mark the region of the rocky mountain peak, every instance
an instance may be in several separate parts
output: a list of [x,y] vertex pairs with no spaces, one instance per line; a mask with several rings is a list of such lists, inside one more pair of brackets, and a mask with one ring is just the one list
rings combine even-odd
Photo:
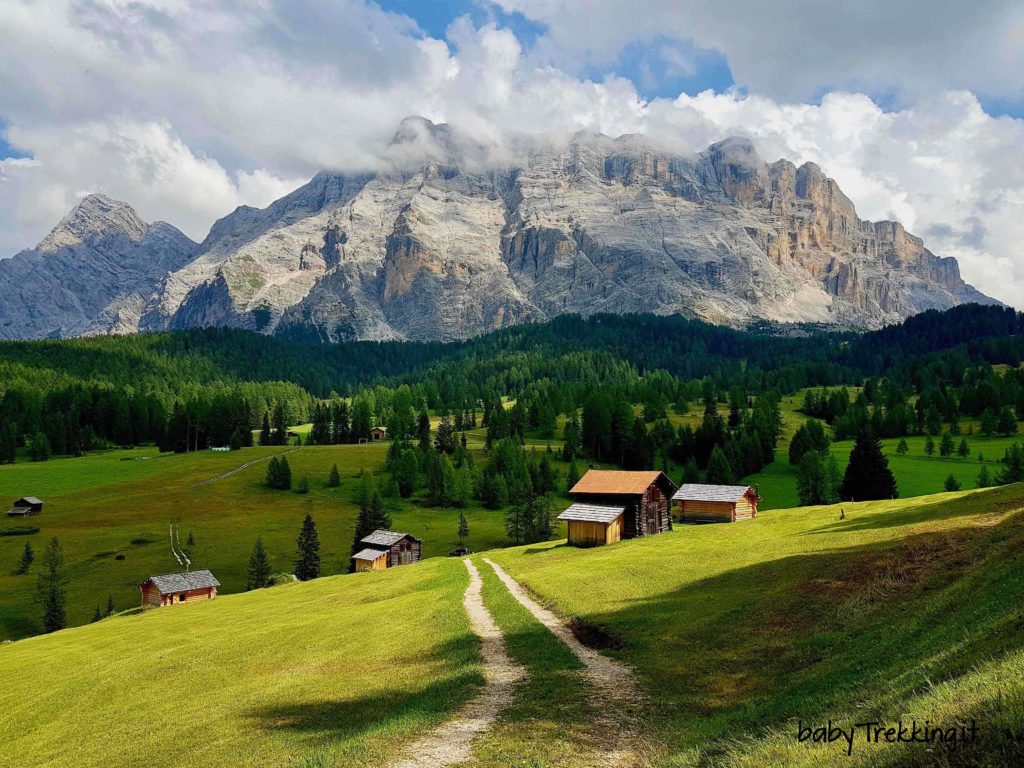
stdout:
[[102,193],[94,193],[86,196],[67,214],[36,248],[41,251],[51,251],[78,243],[119,235],[124,236],[134,241],[141,240],[148,226],[130,205],[122,201],[115,200]]

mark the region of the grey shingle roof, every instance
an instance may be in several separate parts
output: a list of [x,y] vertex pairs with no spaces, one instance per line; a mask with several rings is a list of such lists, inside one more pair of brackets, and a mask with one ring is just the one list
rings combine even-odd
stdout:
[[598,505],[582,503],[574,503],[559,515],[557,519],[587,522],[594,522],[607,524],[611,523],[625,511],[625,507]]
[[15,502],[15,506],[23,502],[32,505],[41,505],[43,504],[42,500],[41,500],[36,497],[22,497]]
[[392,546],[410,534],[404,532],[400,532],[378,529],[371,534],[361,539],[360,543],[368,545],[372,547],[382,547],[387,548]]
[[372,561],[386,554],[386,550],[367,548],[358,552],[352,556],[352,559],[361,560]]
[[673,495],[673,501],[702,501],[734,503],[741,499],[748,491],[753,492],[750,486],[740,485],[685,484]]
[[154,583],[162,595],[212,587],[219,587],[220,583],[209,570],[203,569],[195,571],[152,576],[147,580]]

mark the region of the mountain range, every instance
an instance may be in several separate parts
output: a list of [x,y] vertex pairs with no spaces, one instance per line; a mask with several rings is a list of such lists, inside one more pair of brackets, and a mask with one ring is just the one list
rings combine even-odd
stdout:
[[862,221],[840,187],[814,163],[764,162],[748,139],[728,138],[693,156],[666,150],[637,135],[579,133],[564,141],[533,139],[506,157],[492,157],[448,126],[410,117],[399,126],[380,170],[356,174],[321,172],[305,185],[262,210],[243,206],[216,222],[200,244],[167,223],[146,224],[129,205],[96,193],[85,198],[36,246],[0,263],[0,338],[19,339],[106,334],[213,326],[238,327],[297,341],[332,342],[355,339],[457,339],[522,322],[541,321],[563,313],[640,312],[683,315],[733,327],[760,320],[877,328],[930,308],[942,309],[964,303],[998,304],[962,280],[956,259],[937,257],[896,221]]

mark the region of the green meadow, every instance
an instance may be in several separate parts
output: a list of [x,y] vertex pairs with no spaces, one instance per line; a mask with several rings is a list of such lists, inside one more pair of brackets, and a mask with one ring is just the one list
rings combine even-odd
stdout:
[[459,560],[436,559],[381,574],[360,574],[285,585],[187,606],[189,610],[156,610],[133,616],[117,616],[92,624],[0,646],[0,704],[6,714],[0,729],[0,764],[10,766],[42,765],[73,768],[123,766],[324,766],[375,765],[392,756],[408,737],[445,719],[482,684],[475,636],[471,635],[461,601],[469,576]]
[[[169,547],[169,525],[176,524],[183,545],[191,532],[195,542],[191,549],[192,568],[210,568],[222,584],[222,593],[244,590],[248,559],[257,536],[262,536],[275,572],[291,572],[295,557],[295,541],[303,518],[308,512],[316,521],[321,542],[322,574],[345,573],[358,509],[354,501],[361,471],[376,472],[382,467],[387,447],[377,444],[249,449],[238,451],[160,455],[155,449],[112,451],[73,458],[0,466],[0,500],[5,503],[24,495],[40,496],[46,503],[42,514],[24,521],[4,518],[0,526],[31,525],[41,528],[34,536],[0,536],[0,639],[14,639],[41,632],[34,568],[27,575],[14,575],[26,540],[31,542],[38,558],[50,537],[59,536],[67,559],[69,624],[89,622],[98,604],[103,609],[110,594],[118,611],[139,606],[138,584],[150,575],[181,570]],[[385,500],[395,527],[424,539],[424,557],[444,556],[457,546],[458,510],[432,508],[418,496]],[[478,551],[506,544],[502,514],[473,504],[464,511],[470,526],[469,546]],[[305,495],[265,487],[266,458],[286,450],[295,482],[308,475],[311,492]],[[327,487],[328,471],[336,462],[343,482],[339,488]],[[252,461],[258,462],[228,476],[220,477]]]
[[[988,491],[955,493],[903,500],[767,511],[754,520],[732,525],[679,526],[670,534],[586,550],[555,542],[494,552],[493,558],[560,614],[596,628],[620,649],[610,652],[633,666],[652,700],[648,720],[660,751],[653,763],[670,767],[714,765],[794,766],[1017,765],[1024,763],[1024,745],[1002,731],[1024,727],[1024,651],[1020,607],[1024,594],[1024,487],[1017,485]],[[954,724],[978,720],[984,740],[956,755],[917,748],[859,745],[850,758],[834,744],[814,747],[797,742],[798,723],[894,721],[900,718]]]

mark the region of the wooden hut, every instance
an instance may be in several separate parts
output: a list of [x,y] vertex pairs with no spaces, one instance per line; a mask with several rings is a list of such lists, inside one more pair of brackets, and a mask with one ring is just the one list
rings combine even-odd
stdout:
[[370,436],[372,441],[380,441],[386,439],[387,435],[387,428],[382,426],[374,426],[370,431]]
[[[677,487],[663,472],[654,471],[589,470],[570,491],[571,497],[578,503],[622,510],[621,530],[618,535],[624,539],[656,534],[672,530],[670,500]],[[615,536],[614,531],[605,534]],[[614,521],[606,524],[613,527]],[[610,511],[603,516],[611,515]]]
[[[407,533],[379,529],[359,541],[365,548],[352,557],[356,571],[365,570],[383,570],[384,568],[395,567],[420,561],[422,553],[422,540]],[[371,557],[371,551],[377,551],[378,557],[384,556],[383,566],[378,564],[378,558],[366,559]],[[367,567],[367,563],[371,563],[373,567]]]
[[388,566],[388,551],[370,548],[366,548],[358,552],[352,556],[356,572],[385,570]]
[[25,517],[40,514],[43,508],[43,501],[35,497],[21,497],[13,502],[12,506],[7,512],[8,517]]
[[141,584],[142,607],[158,607],[191,602],[210,600],[216,597],[220,583],[209,570],[201,570],[152,576]]
[[677,507],[680,522],[733,522],[756,517],[757,505],[761,498],[753,487],[742,485],[726,485],[684,484],[672,497]]
[[559,515],[557,519],[567,521],[568,533],[568,544],[576,546],[595,546],[615,543],[622,538],[624,514],[626,510],[625,506],[610,506],[581,503],[574,503]]

